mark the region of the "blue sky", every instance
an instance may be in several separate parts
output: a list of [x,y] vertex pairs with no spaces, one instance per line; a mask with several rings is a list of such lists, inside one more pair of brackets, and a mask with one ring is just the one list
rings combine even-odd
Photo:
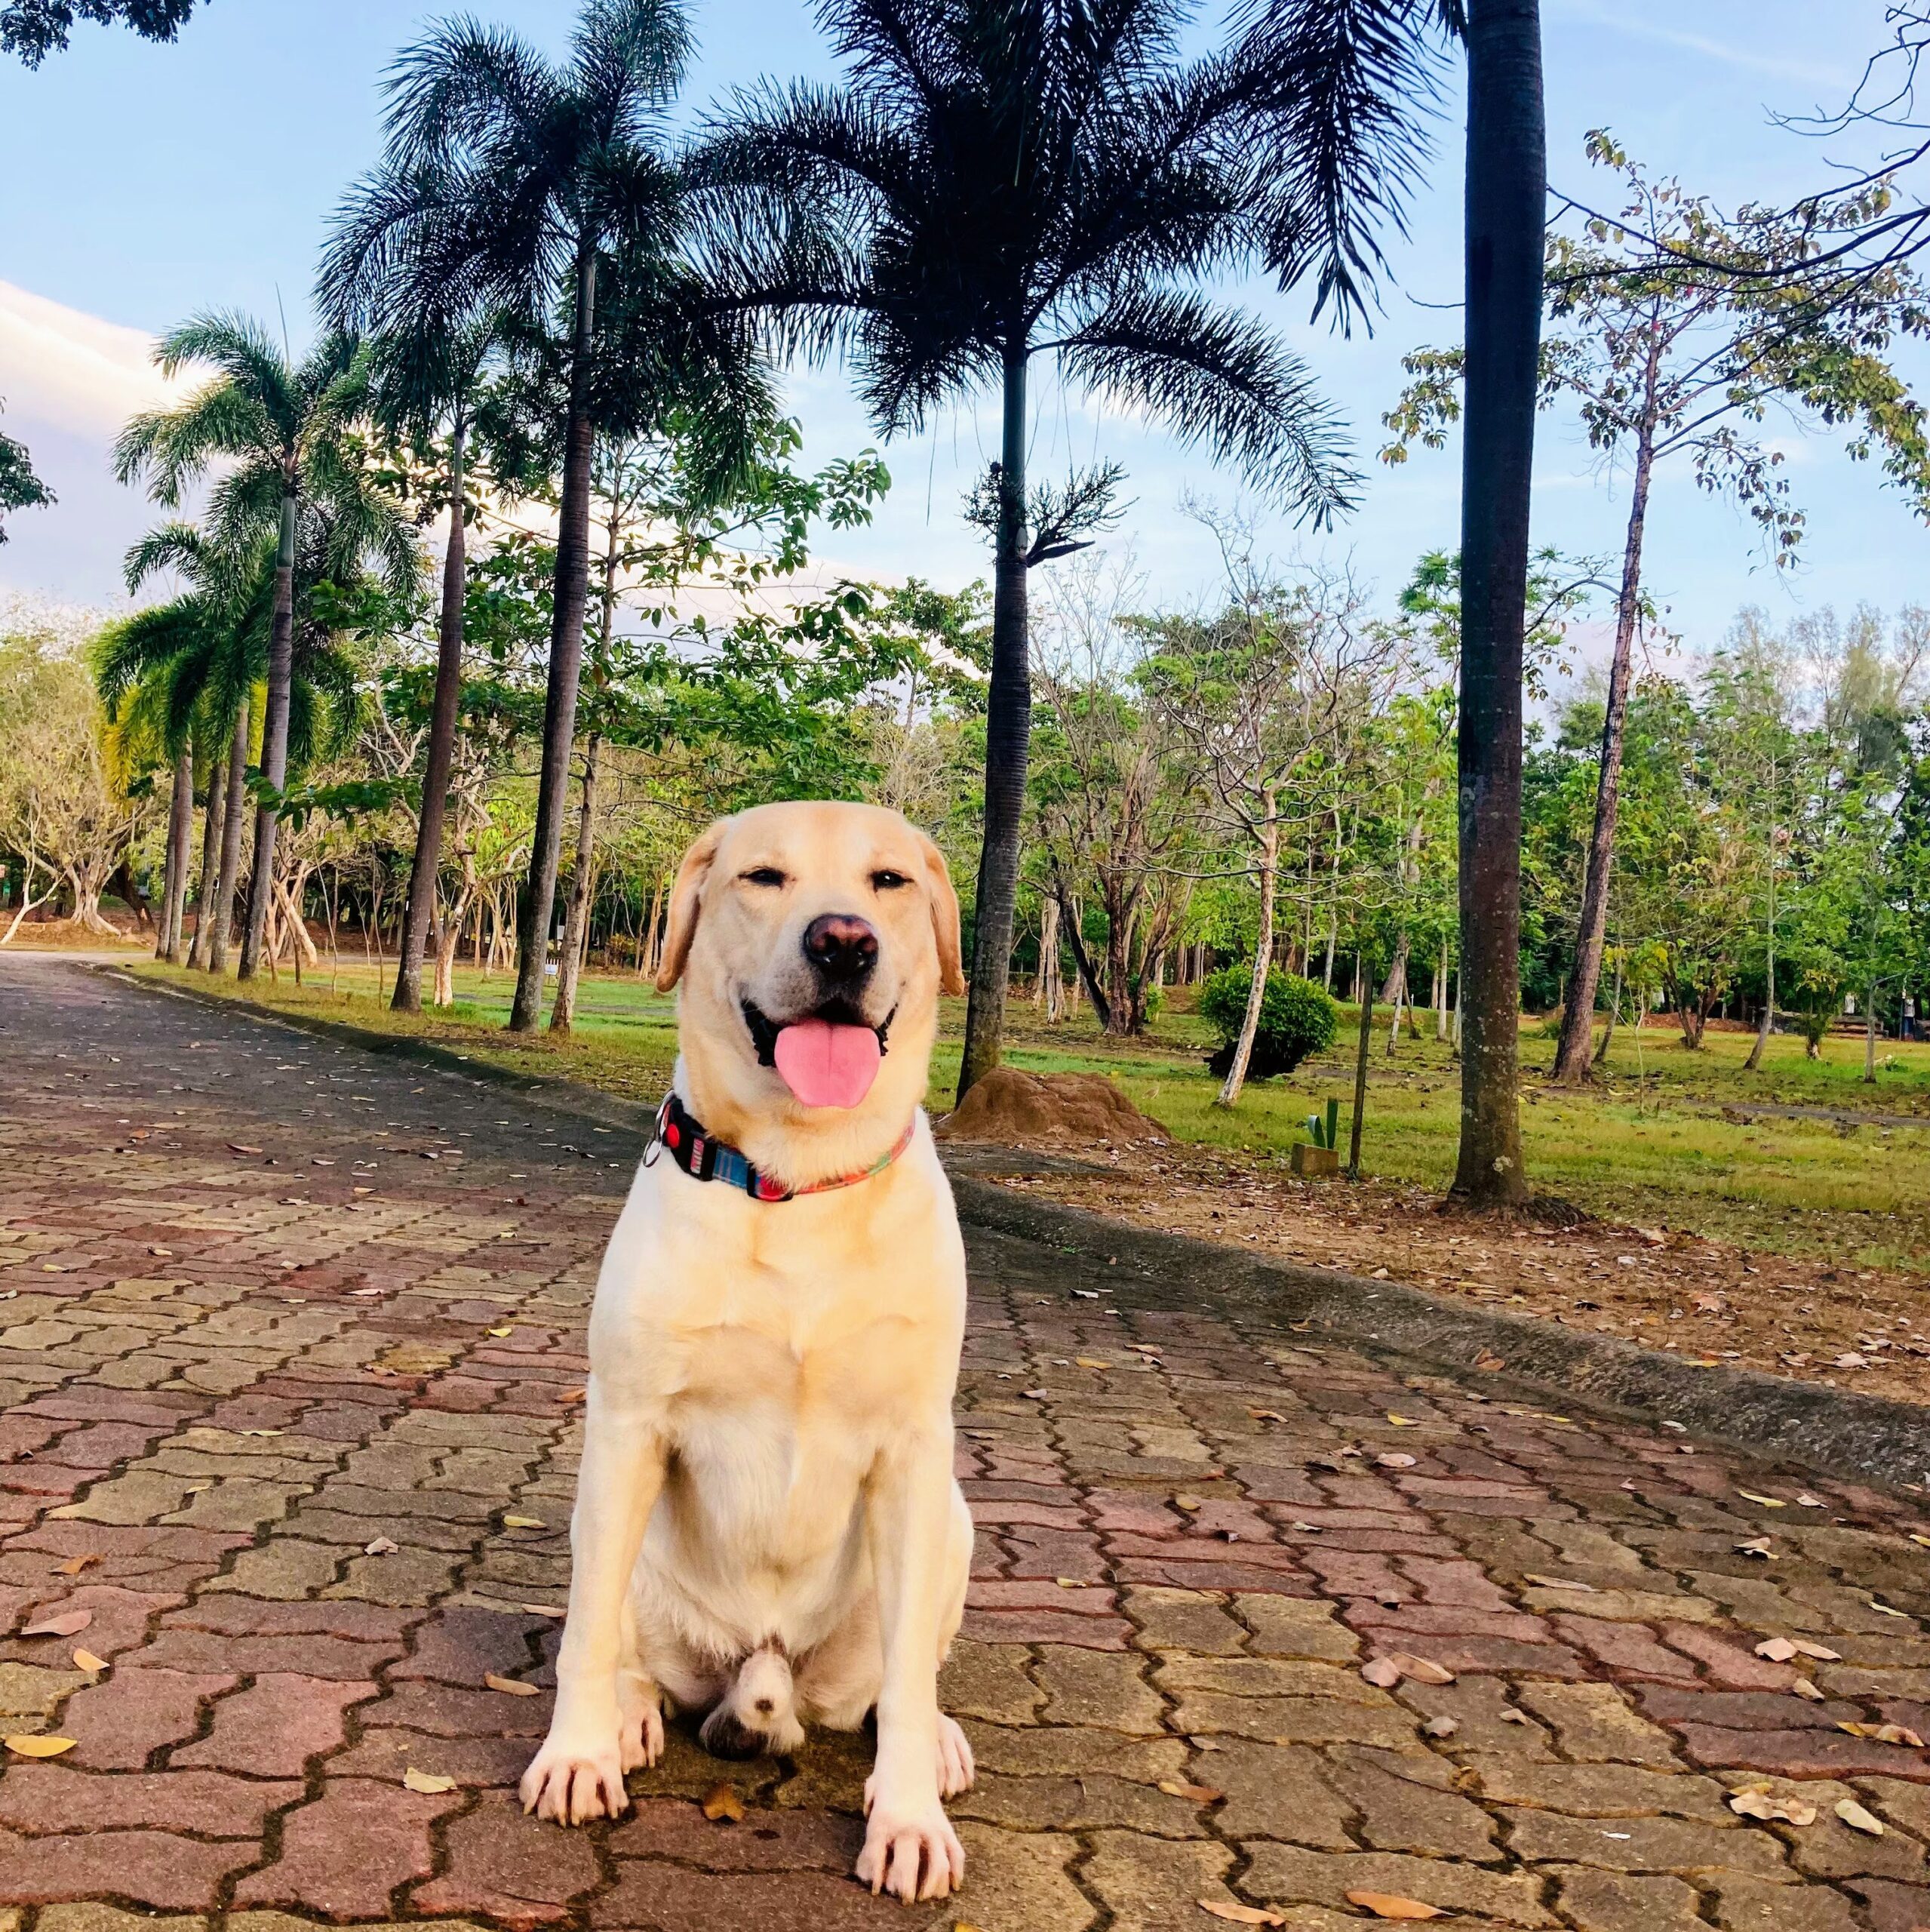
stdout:
[[[376,155],[380,70],[419,24],[446,10],[403,0],[214,0],[172,48],[89,28],[36,73],[0,66],[0,383],[8,429],[27,442],[62,500],[56,509],[10,518],[0,589],[100,604],[117,596],[118,556],[153,512],[106,474],[113,424],[142,397],[141,339],[201,307],[238,306],[273,319],[278,300],[299,342],[315,250],[342,186]],[[1774,125],[1770,115],[1840,100],[1884,35],[1878,0],[1544,0],[1553,178],[1584,192],[1584,132],[1606,124],[1642,158],[1723,202],[1780,199],[1815,183],[1832,162],[1867,158],[1855,140],[1809,141]],[[1434,162],[1372,335],[1344,339],[1308,323],[1305,299],[1255,284],[1235,293],[1276,321],[1351,425],[1369,478],[1360,511],[1331,537],[1305,539],[1278,517],[1262,525],[1270,548],[1349,565],[1390,600],[1421,552],[1455,541],[1458,460],[1452,450],[1390,471],[1372,460],[1406,349],[1454,337],[1459,274],[1458,100],[1446,100]],[[1789,472],[1810,518],[1803,568],[1793,577],[1767,569],[1747,525],[1679,473],[1659,479],[1650,516],[1650,584],[1691,644],[1713,642],[1740,603],[1759,601],[1778,614],[1866,599],[1889,608],[1929,596],[1925,531],[1870,468],[1851,465],[1833,440],[1788,432]],[[1186,493],[1234,502],[1240,485],[1194,454],[1042,385],[1032,460],[1043,472],[1103,452],[1127,464],[1133,506],[1117,542],[1133,547],[1152,598],[1190,603],[1214,582],[1212,546],[1180,507]],[[832,561],[871,576],[919,574],[954,586],[985,571],[982,549],[957,515],[960,497],[992,448],[990,413],[967,405],[887,451],[897,485],[871,531],[838,537]],[[688,112],[758,76],[829,71],[809,9],[797,0],[699,0],[699,57],[686,95]],[[1572,421],[1544,418],[1536,497],[1537,540],[1594,554],[1619,549],[1623,480],[1599,474]],[[839,371],[796,371],[791,387],[813,460],[854,451],[874,440]],[[561,0],[478,0],[473,10],[555,48],[565,39],[573,9]],[[1916,356],[1911,372],[1930,388],[1930,357]]]

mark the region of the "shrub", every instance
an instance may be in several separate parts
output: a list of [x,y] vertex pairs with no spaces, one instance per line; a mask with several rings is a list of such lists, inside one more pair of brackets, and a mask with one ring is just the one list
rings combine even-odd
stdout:
[[[1307,1056],[1332,1045],[1338,1029],[1338,1008],[1333,998],[1321,986],[1302,977],[1274,970],[1267,977],[1259,1023],[1249,1066],[1249,1077],[1258,1079],[1293,1071]],[[1221,1044],[1207,1062],[1212,1072],[1222,1078],[1231,1066],[1252,983],[1251,964],[1235,964],[1216,971],[1203,983],[1196,1010],[1219,1035]]]

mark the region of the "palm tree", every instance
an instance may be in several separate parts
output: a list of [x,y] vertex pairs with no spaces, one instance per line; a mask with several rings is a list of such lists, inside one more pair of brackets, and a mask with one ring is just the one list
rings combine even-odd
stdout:
[[134,417],[116,442],[116,473],[124,483],[146,475],[155,499],[171,508],[217,459],[230,463],[211,493],[210,525],[224,546],[238,552],[268,529],[277,534],[262,743],[263,796],[258,806],[247,919],[238,974],[245,981],[257,971],[273,878],[276,802],[287,780],[295,623],[295,575],[303,508],[326,509],[330,563],[345,576],[373,555],[398,598],[413,595],[419,561],[412,531],[358,459],[352,429],[368,403],[369,356],[343,334],[328,334],[298,363],[277,349],[263,329],[244,316],[213,314],[195,318],[161,339],[155,359],[169,378],[189,363],[211,363],[217,374],[180,405]]
[[530,871],[519,916],[520,964],[510,1029],[531,1031],[540,1020],[547,931],[555,891],[580,669],[588,582],[591,472],[599,363],[598,287],[620,249],[653,264],[667,260],[677,237],[681,189],[657,144],[661,116],[678,85],[690,45],[687,24],[677,0],[592,0],[579,18],[566,61],[552,64],[513,34],[463,19],[440,23],[398,58],[389,75],[385,165],[350,198],[324,258],[319,285],[328,312],[380,332],[419,311],[423,291],[433,291],[449,316],[501,309],[567,340],[558,532],[542,767]]
[[1461,546],[1462,632],[1459,715],[1459,921],[1461,938],[1461,1129],[1452,1194],[1472,1206],[1510,1208],[1526,1201],[1517,1088],[1523,749],[1523,669],[1529,552],[1529,515],[1544,263],[1546,161],[1538,0],[1467,0],[1464,32],[1468,74],[1466,218],[1466,346]]
[[1186,10],[1175,0],[822,0],[819,17],[850,73],[844,85],[769,87],[741,96],[690,163],[722,294],[766,316],[784,349],[850,358],[881,434],[917,429],[945,401],[980,387],[1000,395],[1001,443],[976,514],[994,532],[994,588],[982,853],[960,1094],[997,1062],[1012,940],[1031,715],[1027,574],[1104,519],[1112,470],[1073,479],[1064,490],[1027,494],[1028,377],[1034,357],[1053,357],[1062,379],[1150,416],[1323,522],[1351,500],[1334,424],[1302,368],[1262,325],[1187,286],[1271,251],[1289,278],[1320,258],[1322,295],[1345,303],[1363,247],[1352,226],[1357,207],[1388,183],[1326,183],[1265,165],[1258,135],[1278,125],[1299,143],[1331,137],[1309,110],[1301,44],[1265,14],[1220,54],[1188,66],[1176,51]]
[[487,367],[498,345],[501,319],[491,313],[466,321],[445,318],[432,290],[422,290],[422,302],[404,329],[376,340],[374,414],[386,431],[412,443],[440,469],[430,485],[426,508],[445,499],[450,521],[441,580],[437,661],[417,830],[401,940],[401,955],[392,1004],[397,1011],[421,1011],[423,958],[437,896],[447,796],[455,749],[463,665],[469,506],[466,491],[469,441]]
[[[244,624],[247,561],[225,551],[192,526],[172,523],[152,531],[130,550],[126,569],[131,595],[158,572],[172,571],[189,586],[171,601],[140,611],[109,626],[96,643],[94,666],[97,688],[109,715],[124,714],[139,703],[152,718],[154,737],[176,761],[175,798],[171,814],[166,903],[157,952],[179,963],[208,964],[218,886],[220,827],[235,801],[224,801],[223,763],[238,713],[245,727],[251,671]],[[204,749],[208,771],[204,847],[195,935],[192,954],[185,949],[185,903],[194,748]]]

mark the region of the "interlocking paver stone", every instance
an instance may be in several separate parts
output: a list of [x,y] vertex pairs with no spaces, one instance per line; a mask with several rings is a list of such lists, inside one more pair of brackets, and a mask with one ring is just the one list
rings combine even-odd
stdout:
[[[971,1864],[961,1900],[905,1910],[853,1884],[868,1740],[813,1737],[796,1761],[720,1765],[678,1724],[628,1819],[572,1835],[522,1817],[512,1789],[550,1708],[591,1287],[638,1146],[499,1088],[131,989],[65,961],[0,960],[0,1717],[8,1733],[60,1730],[71,1752],[0,1768],[0,1932],[304,1932],[319,1919],[435,1932],[983,1927],[986,1932],[1163,1932],[1210,1923],[1198,1901],[1262,1906],[1305,1932],[1362,1924],[1345,1893],[1369,1887],[1440,1905],[1457,1927],[1602,1932],[1906,1932],[1930,1924],[1930,1753],[1841,1727],[1930,1724],[1930,1614],[1919,1503],[1510,1393],[1492,1379],[1415,1374],[1182,1281],[1142,1281],[1010,1237],[976,1232],[957,1462],[980,1531],[967,1623],[943,1678],[982,1775],[953,1809]],[[1729,1797],[1753,1782],[1816,1804],[1810,1827],[1738,1817]],[[1402,1651],[1450,1666],[1455,1682],[1368,1684],[1361,1664]],[[29,1614],[65,1604],[93,1613],[75,1640],[20,1638]],[[727,1780],[746,1800],[742,1823],[711,1823],[695,1801]],[[1821,1643],[1841,1661],[1760,1659],[1771,1635]],[[1879,1839],[1834,1816],[1849,1795],[1885,1822]],[[410,1768],[456,1780],[447,1793],[407,1790]],[[533,1698],[490,1690],[489,1673],[536,1684]],[[1772,1564],[1735,1548],[1769,1534]],[[72,1668],[76,1641],[110,1667]]]

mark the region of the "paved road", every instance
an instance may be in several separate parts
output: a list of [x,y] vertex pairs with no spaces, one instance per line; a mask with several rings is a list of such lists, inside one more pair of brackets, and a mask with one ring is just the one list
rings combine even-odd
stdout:
[[[1351,1890],[1424,1900],[1467,1927],[1902,1932],[1930,1924],[1930,1758],[1844,1725],[1930,1729],[1930,1530],[1892,1498],[1644,1432],[1541,1413],[1197,1306],[1176,1280],[1170,1313],[1110,1311],[1105,1269],[1006,1241],[978,1243],[960,1453],[981,1537],[973,1610],[945,1681],[984,1774],[956,1809],[973,1863],[964,1898],[938,1911],[877,1903],[845,1878],[859,1835],[862,1744],[817,1739],[795,1763],[719,1767],[680,1736],[624,1823],[573,1835],[522,1819],[509,1792],[544,1721],[561,1600],[584,1306],[635,1144],[483,1087],[121,986],[57,958],[0,961],[0,1629],[87,1611],[84,1631],[0,1640],[0,1730],[77,1740],[46,1761],[9,1753],[0,1780],[0,1932],[132,1932],[136,1909],[250,1932],[293,1932],[290,1918],[773,1932],[971,1925],[991,1932],[1209,1927],[1198,1901],[1263,1907],[1295,1927],[1362,1924]],[[1806,1825],[1738,1817],[1729,1800],[1751,1785],[1815,1808]],[[1403,1652],[1456,1674],[1378,1687],[1362,1665]],[[727,1778],[747,1803],[742,1823],[708,1822],[696,1800]],[[1796,1638],[1825,1654],[1765,1660],[1756,1645]],[[1852,1798],[1884,1826],[1879,1838],[1838,1820]]]

